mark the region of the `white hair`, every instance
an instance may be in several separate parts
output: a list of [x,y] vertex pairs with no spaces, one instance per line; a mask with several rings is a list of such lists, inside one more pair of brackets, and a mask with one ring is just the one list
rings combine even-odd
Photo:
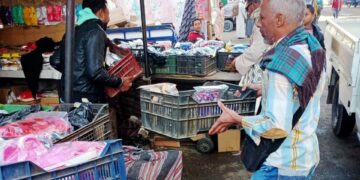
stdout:
[[286,16],[287,22],[290,23],[302,24],[305,13],[306,8],[305,1],[303,0],[269,0],[270,6],[271,9],[274,15],[277,13],[280,13]]

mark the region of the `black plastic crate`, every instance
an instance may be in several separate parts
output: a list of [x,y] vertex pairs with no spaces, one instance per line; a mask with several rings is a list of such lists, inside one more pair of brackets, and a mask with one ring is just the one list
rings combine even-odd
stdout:
[[179,55],[177,58],[177,74],[182,75],[190,75],[201,76],[205,76],[212,72],[217,69],[216,68],[216,60],[208,56],[195,56]]
[[217,52],[217,60],[216,65],[217,63],[217,68],[222,71],[230,71],[230,66],[232,61],[238,56],[242,54],[242,53],[223,52]]

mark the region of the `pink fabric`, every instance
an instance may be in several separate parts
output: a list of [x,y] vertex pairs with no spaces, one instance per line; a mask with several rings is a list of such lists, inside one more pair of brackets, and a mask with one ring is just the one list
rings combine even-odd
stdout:
[[78,141],[62,143],[54,145],[50,148],[46,148],[43,142],[40,141],[37,137],[32,135],[28,135],[20,138],[0,142],[0,153],[0,164],[6,164],[24,161],[30,161],[34,163],[40,167],[48,171],[60,168],[63,168],[83,163],[99,157],[101,153],[104,149],[107,143],[103,142],[84,142]]
[[70,123],[67,121],[61,118],[55,117],[50,117],[48,118],[32,118],[26,119],[8,124],[0,127],[0,137],[5,138],[15,138],[30,134],[38,134],[59,133],[70,133],[72,128]]

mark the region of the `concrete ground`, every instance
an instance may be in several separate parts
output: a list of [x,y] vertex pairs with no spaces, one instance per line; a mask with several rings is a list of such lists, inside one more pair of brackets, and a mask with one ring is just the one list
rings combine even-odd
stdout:
[[[320,154],[321,158],[319,166],[316,170],[314,179],[325,180],[333,179],[340,180],[360,179],[360,148],[359,143],[354,132],[350,137],[343,139],[339,139],[333,135],[331,127],[331,105],[325,104],[326,97],[328,93],[325,91],[322,99],[320,123],[317,132],[320,148]],[[201,154],[196,151],[194,146],[181,147],[184,153],[183,159],[184,163],[183,179],[188,180],[211,180],[233,180],[249,179],[250,175],[244,168],[240,160],[240,156],[235,156],[230,153],[225,153]],[[344,7],[340,14],[340,18],[360,18],[360,7],[356,8],[352,8]],[[326,19],[331,18],[331,9],[329,6],[325,6],[319,21],[320,26],[324,28]],[[232,42],[239,42],[235,37],[235,32],[225,33],[226,40],[232,40]]]

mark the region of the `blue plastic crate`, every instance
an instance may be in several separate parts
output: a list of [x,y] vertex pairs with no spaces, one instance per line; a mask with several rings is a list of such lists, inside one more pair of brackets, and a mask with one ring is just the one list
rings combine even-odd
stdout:
[[100,158],[91,161],[83,164],[58,170],[47,172],[41,168],[29,161],[0,166],[0,180],[16,180],[20,179],[33,180],[73,180],[87,180],[110,179],[115,179],[126,180],[126,171],[125,164],[122,147],[122,140],[112,140],[110,141],[106,141],[107,145],[102,153]]

